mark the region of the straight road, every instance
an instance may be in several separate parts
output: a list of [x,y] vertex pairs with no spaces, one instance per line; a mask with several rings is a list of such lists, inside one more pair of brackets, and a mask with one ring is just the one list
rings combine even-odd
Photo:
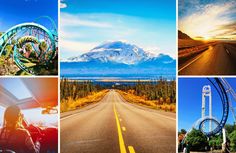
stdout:
[[128,103],[116,91],[112,90],[107,93],[107,95],[98,104],[93,107],[84,108],[72,115],[61,118],[61,152],[64,153],[133,153],[175,153],[176,149],[176,117],[174,113],[171,113],[154,110]]
[[179,65],[179,74],[182,75],[236,75],[236,44],[222,42],[214,46],[210,46],[208,50],[193,58],[187,61],[183,64]]

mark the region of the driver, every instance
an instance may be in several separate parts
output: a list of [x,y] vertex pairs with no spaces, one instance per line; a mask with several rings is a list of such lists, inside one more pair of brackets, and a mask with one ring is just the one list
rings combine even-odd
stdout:
[[36,144],[34,144],[29,132],[28,130],[23,127],[22,122],[23,118],[23,114],[21,112],[19,107],[15,105],[11,106],[9,106],[5,111],[4,116],[3,127],[0,131],[0,150],[4,151],[3,152],[7,150],[11,150],[17,153],[39,153],[40,144],[37,140]]

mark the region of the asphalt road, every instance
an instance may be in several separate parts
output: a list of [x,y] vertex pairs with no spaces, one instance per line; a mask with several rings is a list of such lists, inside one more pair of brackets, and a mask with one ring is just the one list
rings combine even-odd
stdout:
[[87,108],[84,108],[73,114],[61,118],[61,141],[60,139],[62,153],[175,153],[176,149],[176,117],[174,113],[163,112],[128,103],[115,91],[111,90],[98,104]]
[[184,63],[180,65],[179,66],[179,70],[178,70],[180,75],[236,75],[236,44],[233,44],[222,42],[214,46],[210,46],[208,50],[190,59]]

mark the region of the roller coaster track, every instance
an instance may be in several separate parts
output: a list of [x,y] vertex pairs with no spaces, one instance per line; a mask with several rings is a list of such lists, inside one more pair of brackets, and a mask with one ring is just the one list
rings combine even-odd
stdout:
[[[226,91],[226,87],[223,85],[222,81],[218,78],[212,79],[208,78],[208,79],[212,84],[215,88],[220,97],[222,104],[222,109],[223,107],[222,113],[223,111],[222,117],[219,123],[216,119],[208,117],[202,119],[202,120],[199,125],[199,130],[201,130],[205,135],[209,137],[221,132],[225,125],[226,124],[229,112],[229,100],[228,96],[229,96]],[[203,127],[204,123],[208,121],[212,121],[216,123],[217,125],[217,127],[213,129],[214,130],[208,132],[204,131],[202,127]]]
[[[182,141],[183,144],[187,136],[192,130],[194,128],[199,130],[205,135],[208,137],[210,137],[222,132],[223,129],[227,121],[229,113],[229,109],[231,106],[232,105],[230,101],[229,102],[229,97],[232,95],[235,96],[235,101],[236,99],[236,95],[234,91],[225,79],[213,78],[215,79],[209,78],[208,79],[216,90],[219,96],[222,103],[222,111],[223,113],[220,121],[219,122],[216,118],[207,116],[203,118],[198,119],[193,125],[192,129],[191,129],[186,133],[184,138]],[[211,131],[204,131],[203,129],[204,124],[209,121],[215,123],[216,127]],[[235,117],[234,113],[233,111],[233,114]],[[234,92],[234,95],[233,94]]]
[[[22,37],[26,36],[34,38],[38,40],[37,45],[40,39],[35,36],[37,35],[43,37],[48,44],[49,48],[48,46],[47,50],[42,54],[44,58],[48,52],[51,51],[51,53],[48,57],[47,61],[51,60],[55,57],[57,48],[58,36],[56,26],[52,19],[51,18],[46,16],[43,16],[38,18],[35,20],[39,20],[41,18],[45,18],[49,19],[53,26],[53,30],[51,30],[51,31],[42,25],[41,25],[37,23],[30,22],[28,23],[24,23],[16,25],[8,30],[0,36],[0,56],[1,56],[5,53],[6,49],[6,45],[18,35],[22,35]],[[20,58],[26,58],[19,53],[19,51],[18,46],[22,47],[22,44],[29,43],[31,43],[31,45],[36,53],[39,54],[39,53],[34,45],[36,41],[27,41],[26,39],[26,42],[21,42],[21,45],[16,45],[16,44],[13,46],[14,50],[13,54],[14,60],[17,66],[22,70],[34,75],[34,73],[27,68],[21,61]],[[18,36],[18,40],[19,38],[21,36]]]
[[56,42],[53,35],[48,29],[43,26],[36,23],[22,23],[24,24],[19,24],[11,28],[4,33],[0,38],[0,56],[1,56],[4,50],[3,45],[4,47],[5,43],[7,43],[12,36],[26,29],[39,29],[43,31],[48,35],[50,40],[51,40],[52,44],[52,48],[56,50],[56,46],[55,44]]

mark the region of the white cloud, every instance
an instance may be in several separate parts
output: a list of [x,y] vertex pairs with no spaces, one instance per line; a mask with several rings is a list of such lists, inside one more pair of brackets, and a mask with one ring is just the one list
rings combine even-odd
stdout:
[[66,13],[61,13],[61,26],[63,27],[68,26],[72,26],[74,27],[79,26],[77,27],[82,26],[90,27],[103,28],[109,28],[113,26],[109,23],[96,21],[95,20],[83,19],[78,15],[74,15]]
[[179,25],[179,29],[192,37],[202,36],[205,37],[214,37],[218,34],[221,29],[219,28],[223,26],[223,25],[232,24],[232,16],[231,18],[232,13],[235,13],[234,6],[235,3],[229,2],[230,3],[218,4],[209,4],[200,9],[202,11],[198,11],[192,14],[181,19],[180,18]]
[[[116,14],[91,13],[85,14],[87,13],[73,14],[61,12],[61,41],[60,39],[61,44],[62,58],[70,57],[74,52],[74,55],[80,55],[88,51],[104,42],[109,41],[116,41],[121,40],[142,47],[146,50],[145,46],[159,46],[157,50],[157,47],[147,51],[155,53],[173,54],[172,57],[175,57],[175,50],[174,52],[175,44],[175,34],[174,36],[175,29],[174,22],[172,27],[168,25],[170,24],[165,23],[166,27],[162,29],[157,27],[161,27],[164,25],[156,21],[150,21],[146,19]],[[69,52],[71,53],[69,56]]]
[[82,54],[89,51],[90,50],[98,45],[98,43],[94,42],[86,42],[72,41],[61,39],[61,42],[60,40],[62,50],[65,50],[67,52],[73,52],[78,53],[78,55]]
[[83,38],[84,36],[85,35],[81,33],[74,31],[76,32],[71,32],[65,29],[61,28],[60,32],[60,36],[61,38],[67,40],[65,39],[70,39],[70,40],[79,38]]
[[60,0],[60,8],[66,8],[67,6],[67,4],[63,1],[65,0]]
[[154,46],[149,46],[142,49],[144,49],[144,50],[156,55],[160,54],[161,52],[161,51],[160,47]]
[[170,56],[175,59],[176,59],[176,52],[171,52],[168,50],[164,50],[162,49],[158,46],[149,46],[142,48],[146,51],[150,52],[152,54],[156,55],[156,56],[160,54],[165,54]]

